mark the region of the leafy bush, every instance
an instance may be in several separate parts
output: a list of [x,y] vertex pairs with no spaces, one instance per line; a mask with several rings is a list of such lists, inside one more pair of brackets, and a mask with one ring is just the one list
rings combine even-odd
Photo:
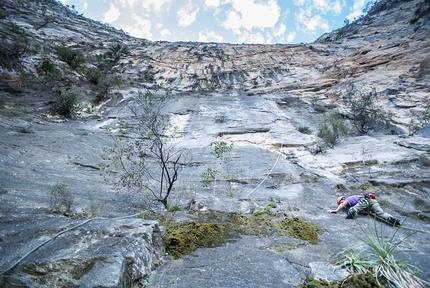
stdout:
[[305,126],[300,126],[297,130],[301,133],[306,134],[310,134],[312,133],[309,127]]
[[55,67],[55,65],[48,60],[45,60],[42,62],[41,69],[46,75],[52,76],[57,74],[58,72],[58,71]]
[[264,214],[268,214],[270,213],[272,208],[276,208],[277,204],[273,202],[269,202],[263,209],[258,209],[253,212],[253,215],[256,216],[262,215]]
[[95,64],[99,71],[103,74],[107,74],[111,72],[114,67],[124,65],[120,61],[125,57],[129,55],[130,51],[126,45],[114,44],[108,48],[108,51],[102,54],[98,54],[93,57],[92,56],[92,60]]
[[358,132],[362,133],[366,133],[373,129],[375,129],[380,126],[384,126],[389,120],[389,115],[375,105],[377,104],[378,96],[375,89],[373,89],[369,92],[361,92],[353,91],[350,95],[348,106],[351,112],[351,118],[354,126]]
[[88,81],[89,82],[94,85],[97,85],[102,81],[103,75],[102,71],[98,68],[89,68],[85,70],[85,76]]
[[54,100],[53,107],[53,112],[67,118],[71,118],[73,115],[75,111],[75,107],[77,103],[77,95],[73,93],[68,93],[66,94],[61,94]]
[[66,182],[66,181],[62,182],[57,182],[54,184],[50,186],[50,208],[56,211],[63,213],[67,212],[71,212],[71,208],[73,203],[73,196],[71,190],[68,186]]
[[207,170],[201,174],[202,182],[203,187],[208,187],[216,178],[216,176],[219,172],[216,170],[209,168],[207,168]]
[[90,58],[94,65],[94,67],[89,68],[84,71],[85,76],[90,83],[94,85],[97,93],[96,101],[98,102],[102,100],[112,87],[116,86],[120,86],[124,82],[123,78],[115,73],[115,67],[124,67],[124,64],[120,62],[123,58],[130,54],[130,52],[127,46],[119,44],[114,45],[110,46],[107,52],[102,54],[98,54]]
[[0,66],[11,67],[15,64],[15,65],[19,65],[18,59],[27,53],[29,49],[29,40],[27,35],[24,29],[15,23],[11,22],[7,22],[4,26],[7,31],[3,31],[0,42]]
[[341,135],[349,132],[349,128],[346,123],[346,120],[339,115],[337,110],[334,109],[327,113],[326,113],[321,123],[319,124],[318,135],[329,147],[333,147],[337,142]]
[[76,50],[73,50],[67,47],[62,46],[64,47],[57,47],[56,51],[59,58],[63,61],[67,63],[71,68],[76,69],[86,62],[86,59],[84,55],[80,52]]
[[227,180],[228,187],[227,188],[227,193],[231,196],[238,188],[229,180],[232,180],[232,176],[230,173],[229,164],[232,160],[231,153],[234,148],[234,143],[229,144],[223,141],[216,141],[218,142],[213,142],[209,145],[214,148],[211,153],[217,160],[216,165],[220,167],[219,169],[215,169],[209,168],[201,174],[202,182],[203,187],[208,187],[210,183],[214,182],[215,184],[213,186],[215,192],[216,188],[216,181],[220,179],[216,176],[221,175],[222,179]]

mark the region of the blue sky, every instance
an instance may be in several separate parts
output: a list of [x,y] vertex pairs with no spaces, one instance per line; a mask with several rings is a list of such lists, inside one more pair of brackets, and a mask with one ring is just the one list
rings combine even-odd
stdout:
[[311,43],[324,33],[342,27],[346,18],[351,21],[360,16],[365,5],[372,0],[60,0],[65,5],[74,6],[75,10],[86,17],[106,23],[135,37],[144,38],[149,40],[214,42],[260,44],[278,44]]

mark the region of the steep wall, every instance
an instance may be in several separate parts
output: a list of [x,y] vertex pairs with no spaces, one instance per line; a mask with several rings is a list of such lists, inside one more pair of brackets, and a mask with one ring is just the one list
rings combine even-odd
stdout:
[[[275,217],[305,219],[321,228],[321,242],[315,244],[284,237],[263,238],[250,236],[234,239],[224,247],[198,250],[194,255],[179,261],[168,261],[159,269],[163,252],[158,224],[138,217],[126,220],[96,220],[56,238],[1,278],[1,287],[50,287],[54,286],[123,287],[132,283],[144,285],[151,269],[157,269],[152,285],[162,288],[176,283],[181,287],[201,287],[217,283],[226,287],[271,287],[298,286],[301,275],[323,271],[328,258],[342,248],[357,247],[357,231],[372,224],[369,216],[347,221],[342,214],[333,215],[326,213],[340,194],[376,193],[384,209],[406,221],[405,227],[415,230],[429,231],[429,139],[413,133],[412,124],[427,110],[429,98],[429,1],[380,1],[367,16],[341,29],[322,36],[317,42],[300,45],[235,45],[223,43],[155,42],[133,38],[113,28],[77,15],[55,1],[2,0],[0,4],[0,136],[0,273],[8,268],[31,248],[73,225],[97,215],[114,218],[143,211],[142,218],[149,212],[142,209],[142,192],[125,193],[105,179],[99,164],[107,162],[114,141],[106,134],[105,128],[117,129],[120,121],[136,119],[128,107],[134,107],[137,92],[160,85],[172,89],[176,102],[167,108],[170,119],[169,139],[189,154],[189,160],[181,162],[181,173],[172,197],[172,203],[182,209],[173,216],[181,220],[198,218],[207,211],[250,215],[270,202],[276,203]],[[378,93],[377,107],[392,114],[387,129],[363,134],[350,132],[332,148],[322,149],[318,129],[325,112],[336,108],[345,119],[351,118],[347,103],[351,92],[372,88]],[[211,144],[219,140],[234,144],[230,166],[231,178],[218,181],[215,186],[203,187],[201,175],[209,168],[219,168],[220,164],[211,153]],[[401,257],[422,268],[429,263],[430,250],[427,231],[408,237]],[[61,214],[50,209],[50,186],[64,181],[75,195],[71,211]],[[89,56],[105,53],[116,44],[128,47],[130,52],[111,71]],[[76,95],[77,110],[67,119],[52,110],[63,95]],[[86,60],[75,67],[58,55],[59,48],[82,53]],[[90,72],[101,66],[103,78],[91,78]],[[420,271],[419,276],[429,281],[429,271]],[[410,230],[404,228],[396,236],[407,237]],[[107,178],[120,174],[115,169]],[[408,251],[417,251],[412,258]],[[135,140],[132,135],[123,139]]]

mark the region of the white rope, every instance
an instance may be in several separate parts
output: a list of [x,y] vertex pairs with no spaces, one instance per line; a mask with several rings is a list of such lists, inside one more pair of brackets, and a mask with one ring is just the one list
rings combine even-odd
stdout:
[[58,233],[52,237],[28,252],[16,262],[11,266],[0,274],[0,276],[2,276],[14,268],[26,258],[31,254],[49,242],[53,240],[63,234],[86,224],[94,220],[118,220],[122,219],[135,217],[141,214],[139,213],[135,214],[116,218],[111,218],[97,217],[86,220],[83,222],[65,230]]
[[[280,152],[278,152],[278,156],[276,160],[271,169],[265,177],[251,192],[247,194],[244,198],[246,198],[258,189],[266,180],[270,175],[274,169],[280,158],[280,156],[283,154]],[[281,149],[283,145],[281,141],[280,149]]]

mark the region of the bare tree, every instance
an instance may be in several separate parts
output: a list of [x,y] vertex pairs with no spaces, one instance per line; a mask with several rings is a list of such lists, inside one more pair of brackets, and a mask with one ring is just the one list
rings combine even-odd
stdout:
[[165,110],[168,105],[172,100],[171,95],[167,90],[162,93],[147,91],[145,92],[139,91],[133,106],[129,106],[134,116],[133,118],[127,121],[123,120],[119,123],[119,130],[115,131],[111,129],[109,133],[114,140],[114,147],[110,150],[111,160],[116,167],[120,169],[120,176],[117,183],[131,191],[143,192],[150,196],[150,199],[155,200],[162,203],[165,208],[169,209],[169,205],[168,200],[172,193],[174,185],[177,180],[181,167],[180,160],[182,156],[182,149],[177,149],[166,132],[169,127],[169,116]]

